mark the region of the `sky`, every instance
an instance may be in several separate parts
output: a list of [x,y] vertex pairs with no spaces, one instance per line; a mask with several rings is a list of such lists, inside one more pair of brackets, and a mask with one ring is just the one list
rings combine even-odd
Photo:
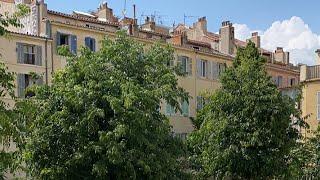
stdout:
[[[314,51],[320,47],[320,14],[318,13],[320,5],[320,0],[225,0],[146,0],[126,0],[111,0],[107,0],[108,6],[113,9],[116,16],[122,17],[125,8],[126,16],[133,17],[133,11],[132,5],[136,3],[138,22],[143,22],[146,15],[155,15],[157,22],[164,25],[171,26],[185,21],[189,26],[199,18],[206,15],[208,23],[208,30],[212,32],[218,32],[222,21],[229,20],[234,24],[236,38],[244,40],[251,36],[251,32],[258,31],[261,36],[263,48],[273,51],[276,47],[281,47],[290,52],[291,62],[295,64],[299,63],[303,63],[311,65],[315,64],[316,55]],[[99,0],[45,0],[49,9],[67,13],[72,13],[73,10],[87,12],[91,10],[96,10],[99,4],[105,1]]]

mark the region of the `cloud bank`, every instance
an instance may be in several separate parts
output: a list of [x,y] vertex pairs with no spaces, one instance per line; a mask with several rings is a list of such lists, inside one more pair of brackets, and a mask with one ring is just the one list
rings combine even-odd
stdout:
[[273,51],[278,47],[284,47],[285,50],[290,52],[290,62],[295,64],[302,63],[310,65],[314,65],[316,57],[315,50],[320,48],[320,35],[313,33],[309,26],[299,17],[294,16],[287,20],[274,22],[269,28],[263,31],[261,30],[253,30],[245,24],[234,24],[235,28],[235,35],[237,39],[245,40],[250,37],[252,32],[258,31],[261,36],[261,43],[263,48]]

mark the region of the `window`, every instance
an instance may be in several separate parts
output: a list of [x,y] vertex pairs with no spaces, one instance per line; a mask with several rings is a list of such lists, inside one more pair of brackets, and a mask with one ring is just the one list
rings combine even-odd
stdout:
[[181,104],[182,114],[182,116],[188,117],[189,115],[189,103],[187,101],[183,101]]
[[207,75],[207,67],[208,69],[207,65],[207,61],[205,60],[201,60],[201,77],[206,77]]
[[42,64],[42,47],[40,46],[33,45],[21,43],[17,43],[17,63],[22,64],[28,64],[41,66]]
[[85,39],[85,43],[86,47],[90,49],[92,51],[96,51],[96,44],[95,39],[90,37],[86,37]]
[[224,63],[218,63],[219,71],[219,76],[225,72],[226,68],[226,64]]
[[75,35],[71,35],[58,32],[57,33],[57,44],[58,48],[60,46],[68,46],[70,50],[71,53],[76,54],[77,52],[77,37]]
[[289,84],[291,86],[292,86],[296,85],[295,78],[291,78]]
[[282,76],[278,76],[278,82],[277,86],[280,87],[282,87],[282,83],[283,77]]
[[18,96],[18,97],[22,98],[26,97],[30,97],[34,95],[32,94],[26,94],[25,91],[27,88],[31,86],[36,84],[39,85],[43,84],[43,81],[41,77],[38,78],[40,79],[34,79],[31,75],[27,74],[18,74],[17,77]]
[[33,46],[28,45],[24,45],[23,47],[24,61],[25,64],[35,64],[35,47]]
[[167,116],[171,116],[175,115],[175,108],[169,104],[167,102],[166,104],[166,114]]
[[197,110],[199,110],[203,109],[204,105],[205,107],[206,102],[205,98],[201,96],[197,96]]
[[182,73],[189,74],[187,75],[192,75],[192,59],[188,57],[184,56],[179,56],[178,59],[178,65],[181,69]]

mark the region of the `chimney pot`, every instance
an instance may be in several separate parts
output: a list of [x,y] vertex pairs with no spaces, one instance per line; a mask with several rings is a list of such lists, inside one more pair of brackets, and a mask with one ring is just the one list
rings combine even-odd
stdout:
[[252,35],[252,37],[255,37],[259,35],[258,32],[253,32]]

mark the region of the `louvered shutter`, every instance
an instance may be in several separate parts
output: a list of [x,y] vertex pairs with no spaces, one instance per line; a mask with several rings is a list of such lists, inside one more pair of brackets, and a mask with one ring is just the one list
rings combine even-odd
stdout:
[[35,57],[36,55],[35,59],[36,57],[35,61],[35,65],[42,66],[42,47],[40,46],[36,46],[35,49]]
[[17,63],[22,64],[24,64],[24,59],[23,44],[21,43],[17,43]]
[[18,96],[19,98],[23,98],[24,96],[24,92],[26,87],[25,82],[25,74],[17,74],[17,82],[18,92]]
[[69,36],[71,37],[71,53],[75,54],[76,56],[77,52],[77,36],[73,35]]
[[59,32],[57,32],[56,37],[57,43],[56,41],[57,46],[58,46],[62,45],[60,44],[61,40],[61,33]]
[[92,43],[93,47],[92,51],[94,51],[95,53],[96,49],[96,41],[93,37],[92,40],[93,45]]
[[201,71],[202,73],[201,64],[201,60],[199,59],[197,59],[197,76],[200,77],[201,77]]
[[85,46],[90,49],[90,38],[89,37],[85,37]]
[[219,76],[219,66],[217,62],[212,62],[212,72],[213,70],[212,76],[214,80],[217,80]]
[[182,115],[186,117],[190,116],[189,115],[189,103],[187,101],[183,101],[182,104],[182,109],[181,107],[182,111]]
[[206,73],[206,78],[211,79],[212,79],[212,71],[213,73],[211,66],[212,68],[212,63],[214,63],[210,61],[206,61],[205,65],[206,63],[205,67]]
[[188,71],[187,71],[189,76],[192,76],[192,58],[188,58]]
[[46,34],[48,38],[51,38],[52,35],[51,24],[49,20],[47,20],[46,23]]

